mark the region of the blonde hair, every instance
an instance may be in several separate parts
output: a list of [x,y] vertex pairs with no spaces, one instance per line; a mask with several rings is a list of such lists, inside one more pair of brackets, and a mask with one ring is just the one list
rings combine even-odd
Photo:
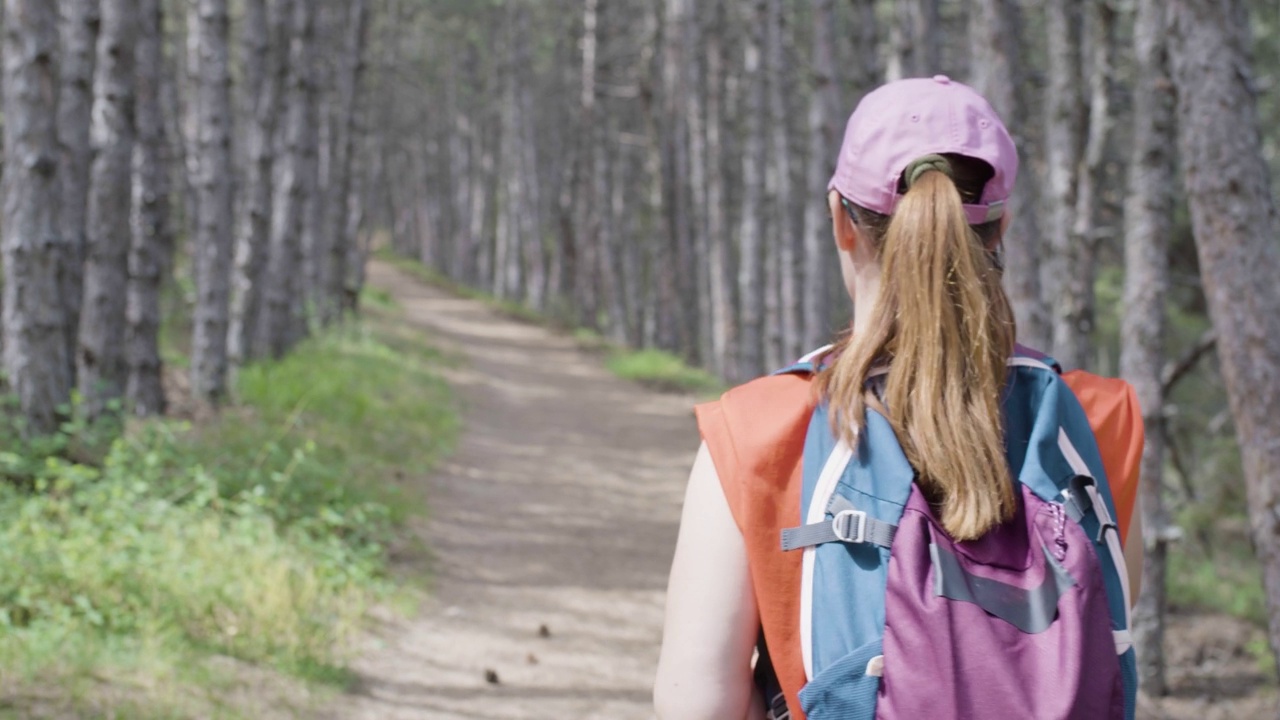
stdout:
[[[865,424],[868,404],[885,414],[917,476],[917,484],[938,511],[943,526],[955,540],[974,540],[1012,517],[1018,505],[1005,454],[1001,402],[1015,339],[1015,321],[1002,285],[1000,264],[988,247],[999,239],[999,222],[970,227],[962,205],[976,200],[991,173],[987,164],[959,156],[948,156],[949,163],[934,163],[917,172],[891,217],[858,208],[856,222],[881,263],[880,295],[867,326],[858,328],[857,341],[846,335],[831,366],[817,377],[817,388],[828,403],[834,431],[853,446]],[[873,369],[889,367],[881,397],[869,394],[867,380]]]

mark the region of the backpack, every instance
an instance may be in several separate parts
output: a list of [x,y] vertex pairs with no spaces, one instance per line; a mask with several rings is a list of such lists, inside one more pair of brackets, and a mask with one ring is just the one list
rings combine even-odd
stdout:
[[[1040,718],[1133,720],[1137,686],[1135,660],[1129,633],[1129,593],[1118,516],[1107,477],[1107,469],[1130,472],[1141,453],[1141,426],[1134,427],[1132,393],[1125,383],[1076,372],[1069,385],[1051,359],[1021,348],[1012,360],[1004,405],[1007,457],[1022,500],[1016,518],[975,541],[959,543],[949,537],[914,483],[915,476],[887,420],[872,409],[856,449],[834,438],[824,404],[809,402],[804,430],[795,482],[774,486],[799,495],[800,522],[774,536],[784,555],[800,555],[798,637],[804,680],[797,697],[800,708],[811,720],[879,718]],[[777,720],[791,717],[771,664],[768,643],[762,638],[756,675]],[[1077,397],[1093,392],[1114,397],[1118,391],[1130,412],[1088,415]],[[1132,436],[1105,463],[1094,433],[1100,430]],[[811,378],[825,349],[778,373],[783,376]],[[1129,509],[1136,486],[1124,489]]]

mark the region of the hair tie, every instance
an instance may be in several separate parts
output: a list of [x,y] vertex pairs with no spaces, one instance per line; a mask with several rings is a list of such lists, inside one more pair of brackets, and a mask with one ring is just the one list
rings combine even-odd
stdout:
[[939,171],[950,178],[954,179],[953,169],[949,160],[944,156],[937,154],[928,154],[909,163],[903,173],[906,188],[910,188],[928,171]]

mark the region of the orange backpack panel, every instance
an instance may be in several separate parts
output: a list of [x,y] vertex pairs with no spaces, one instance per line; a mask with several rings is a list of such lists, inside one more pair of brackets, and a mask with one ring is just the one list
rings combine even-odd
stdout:
[[718,401],[696,406],[699,429],[717,470],[728,503],[746,544],[761,623],[772,663],[795,720],[803,720],[797,695],[806,682],[799,637],[800,593],[802,567],[800,553],[782,553],[779,543],[779,529],[794,526],[801,517],[800,491],[803,448],[815,402],[809,378],[801,375],[778,375],[759,379],[729,391]]
[[1107,378],[1077,370],[1062,374],[1062,378],[1072,390],[1085,410],[1096,439],[1115,506],[1121,539],[1125,543],[1136,502],[1141,461],[1145,438],[1141,412],[1133,388],[1124,380]]

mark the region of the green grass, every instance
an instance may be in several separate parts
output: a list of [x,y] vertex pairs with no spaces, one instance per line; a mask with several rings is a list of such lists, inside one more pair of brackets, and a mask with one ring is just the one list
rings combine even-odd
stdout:
[[[136,424],[111,444],[100,462],[79,465],[68,458],[86,428],[69,425],[59,437],[36,443],[7,442],[0,463],[10,482],[0,483],[0,706],[22,707],[22,697],[55,697],[63,716],[214,717],[255,716],[217,699],[237,683],[235,674],[212,660],[219,656],[323,685],[344,685],[351,678],[343,667],[368,607],[395,594],[387,573],[388,545],[401,536],[399,525],[426,502],[406,480],[428,470],[454,443],[458,423],[450,390],[432,369],[441,357],[374,311],[371,321],[316,337],[282,361],[245,368],[238,377],[238,405],[195,427],[165,420]],[[38,714],[31,706],[18,715]]]
[[670,353],[653,349],[647,350],[616,350],[606,360],[607,368],[619,377],[637,382],[654,389],[666,392],[687,392],[699,394],[713,394],[723,390],[723,383],[706,371],[691,367],[680,358]]

